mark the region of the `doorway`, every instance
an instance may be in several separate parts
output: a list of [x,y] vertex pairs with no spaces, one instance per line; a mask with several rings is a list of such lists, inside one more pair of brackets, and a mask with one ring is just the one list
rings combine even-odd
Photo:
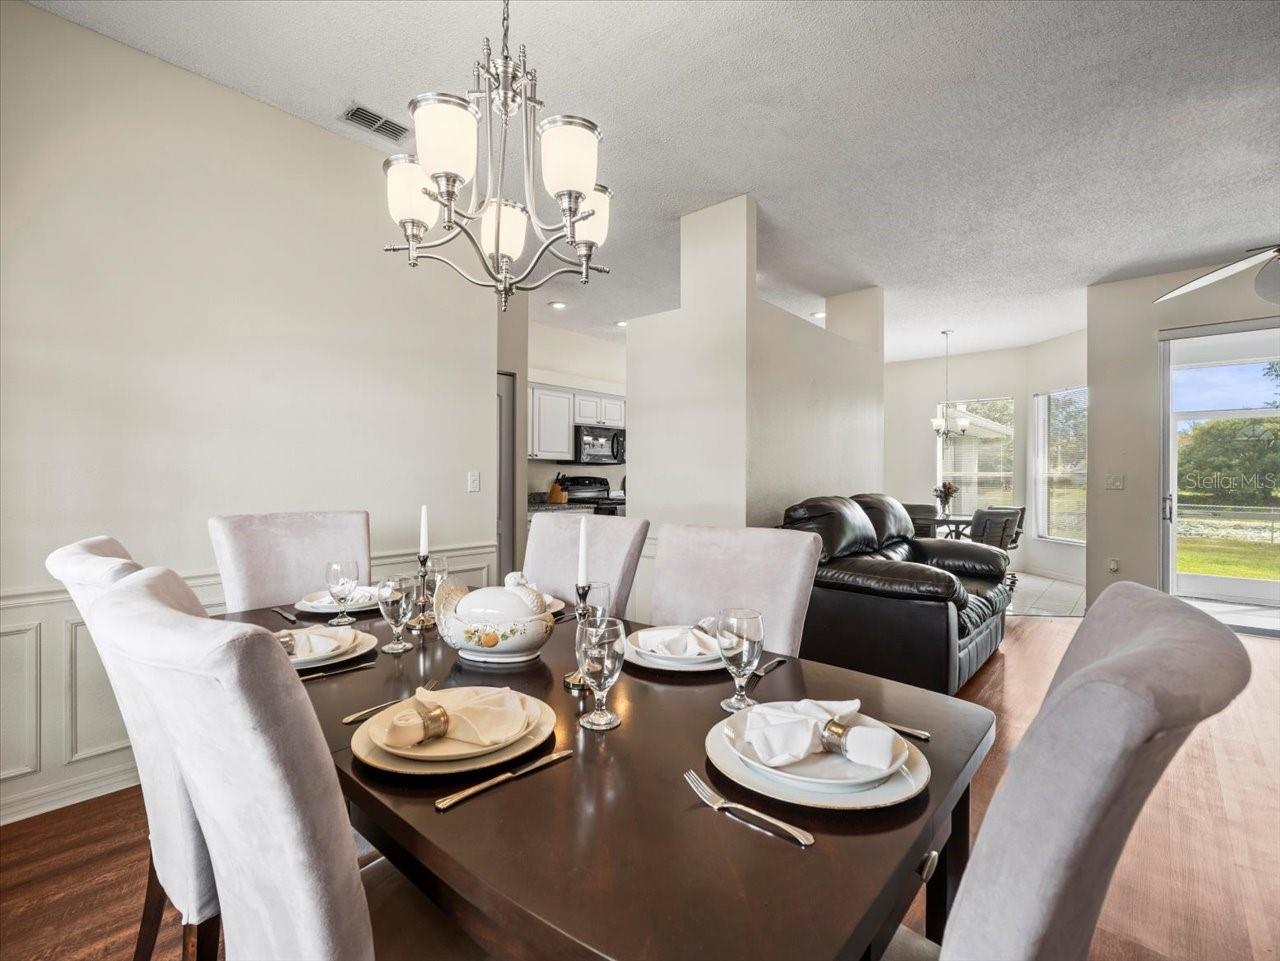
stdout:
[[500,580],[515,567],[515,416],[516,381],[514,373],[499,372],[497,376],[498,443],[497,526],[497,554]]
[[1242,631],[1280,636],[1280,317],[1250,329],[1214,332],[1212,327],[1173,332],[1160,344],[1164,401],[1162,485],[1162,588]]

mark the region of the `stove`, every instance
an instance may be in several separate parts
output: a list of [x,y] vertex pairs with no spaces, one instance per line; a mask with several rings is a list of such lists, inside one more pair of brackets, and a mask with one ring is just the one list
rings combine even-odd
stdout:
[[610,484],[607,478],[587,475],[561,476],[558,481],[571,503],[594,504],[596,514],[607,515],[625,515],[625,497],[621,498],[610,497]]

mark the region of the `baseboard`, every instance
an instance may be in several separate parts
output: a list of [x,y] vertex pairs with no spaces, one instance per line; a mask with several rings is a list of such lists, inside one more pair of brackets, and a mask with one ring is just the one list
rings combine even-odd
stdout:
[[65,780],[25,792],[11,795],[0,802],[0,826],[54,810],[65,806],[137,785],[139,781],[136,766],[131,762],[113,768]]

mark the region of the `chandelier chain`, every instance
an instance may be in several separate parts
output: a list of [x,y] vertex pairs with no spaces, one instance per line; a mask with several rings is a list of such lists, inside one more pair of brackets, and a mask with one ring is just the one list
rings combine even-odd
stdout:
[[504,59],[509,58],[509,0],[503,0],[502,23],[502,55]]

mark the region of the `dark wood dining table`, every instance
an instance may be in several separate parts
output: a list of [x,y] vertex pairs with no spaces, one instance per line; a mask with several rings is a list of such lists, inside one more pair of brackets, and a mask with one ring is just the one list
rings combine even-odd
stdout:
[[[932,768],[928,788],[907,802],[879,810],[833,811],[794,806],[755,794],[720,774],[705,757],[705,733],[726,714],[718,705],[732,685],[725,671],[676,675],[627,664],[608,698],[622,725],[606,734],[583,730],[576,721],[589,700],[564,688],[562,676],[574,668],[573,622],[559,623],[538,660],[520,667],[493,669],[465,662],[433,632],[406,655],[365,654],[374,667],[305,682],[358,830],[495,957],[566,959],[874,959],[881,954],[923,883],[924,865],[935,862],[926,893],[926,934],[939,941],[969,850],[969,785],[994,740],[994,715],[984,707],[880,678],[794,658],[762,679],[752,694],[759,700],[859,698],[867,715],[932,732],[932,740],[917,743]],[[547,701],[558,716],[553,736],[528,756],[500,767],[454,776],[409,776],[383,772],[355,759],[349,746],[355,725],[342,725],[343,715],[407,695],[431,677],[442,686],[503,685]],[[812,832],[817,842],[809,849],[750,828],[701,804],[681,777],[691,767],[722,794]],[[544,754],[572,747],[574,756],[438,813],[434,800]],[[287,626],[277,613],[263,610],[222,616],[278,630]],[[386,624],[369,618],[354,626],[388,640]]]

